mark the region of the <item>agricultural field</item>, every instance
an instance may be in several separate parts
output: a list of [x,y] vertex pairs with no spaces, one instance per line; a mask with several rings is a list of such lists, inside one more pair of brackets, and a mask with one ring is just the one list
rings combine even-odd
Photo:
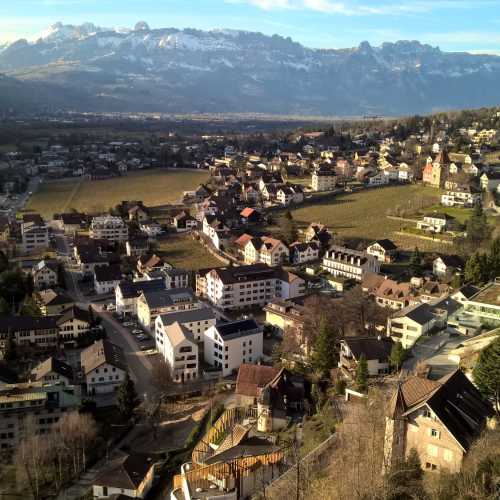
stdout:
[[80,211],[91,213],[103,212],[115,206],[123,200],[142,200],[146,205],[157,206],[162,204],[179,202],[183,192],[194,189],[201,183],[206,181],[209,176],[208,172],[202,171],[180,171],[149,170],[141,172],[132,172],[125,176],[111,179],[101,180],[65,181],[48,182],[41,184],[38,191],[31,197],[25,210],[39,212],[46,218],[51,218],[54,213],[67,211],[74,208]]
[[364,190],[352,193],[345,193],[329,199],[298,208],[292,211],[293,216],[299,228],[305,228],[311,222],[320,222],[327,225],[333,233],[347,240],[368,242],[383,238],[390,238],[403,249],[412,249],[416,246],[425,251],[437,251],[449,253],[453,253],[453,246],[419,238],[411,235],[401,235],[395,234],[411,223],[396,219],[387,217],[388,214],[394,214],[397,209],[415,213],[405,217],[416,219],[419,217],[416,213],[430,211],[432,206],[437,205],[440,194],[438,190],[418,185],[405,185]]
[[219,267],[224,265],[224,263],[212,255],[203,247],[201,243],[193,239],[192,234],[184,234],[182,235],[170,235],[158,242],[158,246],[155,251],[166,259],[169,263],[175,267],[179,267],[188,270],[196,270],[201,268],[214,267]]

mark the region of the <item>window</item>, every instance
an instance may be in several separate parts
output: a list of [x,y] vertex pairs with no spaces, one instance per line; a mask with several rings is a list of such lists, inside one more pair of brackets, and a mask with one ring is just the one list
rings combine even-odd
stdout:
[[440,432],[436,429],[430,429],[430,434],[431,436],[439,439],[440,437]]
[[426,469],[433,470],[437,470],[437,465],[429,462],[426,462]]
[[444,460],[448,462],[452,462],[453,460],[453,452],[450,450],[445,449],[443,452],[443,456]]

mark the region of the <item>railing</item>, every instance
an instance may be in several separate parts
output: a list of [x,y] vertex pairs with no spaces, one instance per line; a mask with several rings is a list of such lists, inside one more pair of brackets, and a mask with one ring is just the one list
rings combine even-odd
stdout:
[[194,466],[203,464],[206,459],[213,455],[214,452],[210,444],[220,442],[230,429],[232,429],[236,424],[241,423],[246,419],[258,419],[257,408],[235,407],[226,410],[207,432],[203,438],[198,442],[193,451],[192,456],[192,461]]

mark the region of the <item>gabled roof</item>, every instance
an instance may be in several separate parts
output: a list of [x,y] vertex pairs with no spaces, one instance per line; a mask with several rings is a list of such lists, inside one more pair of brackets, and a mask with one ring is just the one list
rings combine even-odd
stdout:
[[127,299],[136,298],[140,296],[144,292],[150,292],[160,290],[165,290],[165,281],[162,279],[154,279],[152,280],[148,280],[133,282],[127,281],[123,281],[119,283],[118,288],[123,298]]
[[270,366],[247,364],[242,364],[239,368],[236,384],[235,394],[252,397],[257,397],[261,389],[274,379],[280,370]]
[[400,310],[392,315],[392,318],[408,317],[410,319],[421,325],[423,325],[427,323],[433,319],[432,309],[429,305],[425,303],[419,304],[414,304]]
[[97,477],[94,483],[96,485],[128,490],[136,490],[141,484],[152,467],[153,467],[157,459],[153,455],[141,453],[133,453],[124,457],[118,458],[110,462],[106,469]]
[[8,315],[6,316],[0,316],[0,332],[4,333],[25,330],[38,330],[57,329],[57,316],[44,316],[40,317]]
[[53,289],[48,289],[37,292],[37,298],[38,302],[45,306],[53,306],[66,304],[70,304],[75,301],[64,292],[57,292]]
[[156,308],[173,306],[179,303],[193,302],[195,299],[192,288],[175,288],[174,289],[164,290],[145,291],[142,295],[144,301],[148,306],[150,308]]
[[165,330],[165,334],[168,338],[171,345],[174,347],[186,341],[196,345],[196,342],[191,331],[186,327],[176,321],[168,325]]
[[382,362],[388,361],[394,341],[387,337],[346,337],[343,341],[349,348],[355,359],[359,360],[359,359],[363,354],[367,360],[378,360]]
[[[483,429],[487,418],[493,414],[493,410],[489,402],[482,398],[480,393],[464,374],[458,368],[456,371],[436,381],[421,378],[416,376],[412,376],[405,380],[397,390],[399,394],[393,395],[389,409],[390,416],[394,415],[399,412],[399,415],[407,416],[425,404],[436,416],[465,451],[469,448],[473,440]],[[397,405],[397,411],[394,410]]]
[[86,310],[80,308],[74,305],[63,312],[61,316],[58,318],[57,323],[59,325],[63,324],[66,322],[74,319],[90,324],[92,319],[90,313]]
[[115,265],[111,266],[98,266],[94,268],[95,281],[99,282],[120,281],[122,279],[122,275],[121,270],[119,265]]
[[114,344],[107,340],[103,339],[97,341],[93,344],[85,349],[81,353],[81,364],[83,372],[86,374],[105,363],[109,364],[123,370],[127,371],[127,365],[124,353],[121,347]]
[[58,374],[71,380],[73,376],[73,371],[71,366],[64,362],[53,357],[50,357],[35,367],[31,372],[34,377],[34,380],[37,381],[43,378],[47,374],[53,372]]
[[387,239],[376,240],[371,246],[377,244],[387,251],[392,251],[397,249],[397,247],[391,240]]
[[223,340],[229,340],[246,336],[255,334],[258,331],[262,331],[259,326],[254,319],[244,319],[220,324],[216,326],[217,333],[221,336]]

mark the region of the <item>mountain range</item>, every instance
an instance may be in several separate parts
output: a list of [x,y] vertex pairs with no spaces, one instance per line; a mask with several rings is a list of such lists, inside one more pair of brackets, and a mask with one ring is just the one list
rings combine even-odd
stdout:
[[364,41],[356,48],[338,49],[312,49],[278,35],[267,36],[260,33],[230,30],[201,31],[192,29],[152,29],[143,21],[131,29],[108,29],[88,23],[78,26],[54,24],[34,40],[22,39],[0,46],[0,108],[63,108],[84,111],[131,111],[185,113],[218,113],[243,112],[285,114],[353,116],[370,114],[397,115],[496,105],[500,103],[500,56],[451,53],[414,41],[400,41],[375,47]]

